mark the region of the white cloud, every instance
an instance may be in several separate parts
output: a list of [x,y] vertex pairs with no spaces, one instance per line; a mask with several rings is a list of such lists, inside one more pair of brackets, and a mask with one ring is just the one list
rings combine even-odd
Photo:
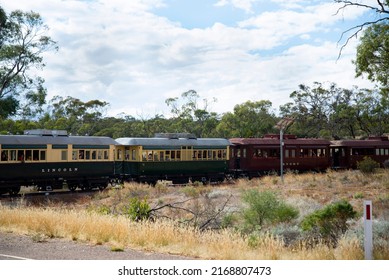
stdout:
[[[218,102],[211,107],[218,112],[231,111],[235,105],[250,100],[271,100],[275,108],[286,103],[289,95],[299,84],[317,81],[333,81],[344,87],[367,82],[354,79],[354,70],[351,60],[355,54],[355,47],[349,46],[337,62],[339,47],[336,43],[337,39],[324,38],[332,33],[340,20],[354,19],[363,12],[355,10],[334,17],[337,8],[329,3],[311,5],[309,1],[290,1],[272,0],[283,9],[263,11],[253,15],[255,4],[265,5],[263,0],[225,0],[215,1],[217,6],[232,5],[247,12],[247,19],[232,26],[217,23],[207,28],[184,29],[178,23],[154,14],[153,9],[163,6],[169,0],[101,0],[97,1],[15,0],[4,5],[8,11],[18,8],[40,12],[50,29],[50,34],[59,44],[59,53],[45,53],[46,68],[43,73],[50,97],[55,95],[72,96],[85,100],[100,99],[111,103],[109,114],[114,115],[123,112],[135,116],[151,117],[155,114],[167,113],[168,109],[164,103],[165,99],[176,96],[190,89],[195,89],[204,99],[216,97]],[[290,40],[300,41],[289,45]]]
[[231,5],[235,7],[236,8],[244,10],[247,13],[252,13],[253,11],[252,7],[255,2],[258,2],[262,0],[220,0],[214,5],[216,6],[223,7],[221,6]]

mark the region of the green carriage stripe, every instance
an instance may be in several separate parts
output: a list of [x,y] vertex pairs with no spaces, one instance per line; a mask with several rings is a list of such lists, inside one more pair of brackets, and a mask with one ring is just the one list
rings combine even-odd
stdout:
[[30,145],[12,144],[3,144],[2,147],[2,149],[47,149],[47,145]]
[[68,145],[52,145],[52,148],[55,149],[68,149]]
[[108,149],[111,147],[108,145],[73,145],[73,149]]

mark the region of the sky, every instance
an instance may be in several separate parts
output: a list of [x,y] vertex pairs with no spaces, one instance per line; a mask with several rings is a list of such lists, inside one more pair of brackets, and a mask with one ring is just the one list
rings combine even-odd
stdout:
[[312,86],[315,81],[323,83],[336,83],[339,87],[350,88],[355,85],[361,88],[374,87],[367,79],[355,78],[355,65],[351,64],[355,57],[358,40],[354,39],[349,42],[338,59],[341,46],[346,42],[341,39],[342,32],[372,16],[365,9],[350,8],[337,12],[339,7],[330,0],[104,0],[0,0],[0,4],[7,13],[17,9],[39,13],[49,28],[49,36],[58,43],[59,51],[44,53],[45,68],[37,74],[44,78],[49,100],[55,96],[71,96],[86,101],[97,99],[110,103],[106,115],[111,116],[129,115],[138,118],[151,118],[158,114],[168,116],[170,111],[164,100],[176,97],[189,90],[194,90],[200,95],[199,106],[204,106],[203,100],[209,100],[207,110],[219,113],[232,112],[235,105],[250,101],[270,100],[274,109],[292,100],[288,96],[302,84]]

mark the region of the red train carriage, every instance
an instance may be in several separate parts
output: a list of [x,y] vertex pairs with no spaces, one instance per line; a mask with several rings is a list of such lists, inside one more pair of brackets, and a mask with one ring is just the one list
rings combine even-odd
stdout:
[[384,136],[378,137],[370,137],[365,140],[346,140],[332,141],[330,151],[331,155],[332,165],[335,168],[357,168],[357,162],[361,161],[367,156],[380,163],[381,167],[383,167],[383,163],[387,160],[389,160],[389,141],[388,137]]
[[[265,135],[265,138],[236,138],[230,139],[231,145],[229,168],[238,176],[256,177],[271,172],[278,172],[280,169],[280,135]],[[325,170],[330,167],[330,160],[329,153],[330,141],[319,139],[312,139],[298,138],[293,135],[284,135],[283,140],[284,143],[283,148],[283,160],[284,170],[288,169],[301,171],[312,170]]]

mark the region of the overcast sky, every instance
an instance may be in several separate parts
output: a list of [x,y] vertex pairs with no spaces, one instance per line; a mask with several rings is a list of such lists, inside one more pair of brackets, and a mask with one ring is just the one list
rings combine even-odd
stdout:
[[137,117],[152,117],[156,114],[168,115],[169,110],[165,103],[166,98],[180,96],[183,92],[193,89],[203,98],[210,100],[217,99],[208,110],[220,113],[232,111],[234,106],[248,101],[271,100],[274,109],[290,101],[289,96],[300,84],[312,85],[313,81],[324,82],[334,82],[340,87],[372,87],[366,79],[356,79],[354,67],[351,61],[355,58],[356,40],[351,41],[343,51],[342,56],[337,60],[341,45],[338,41],[342,32],[369,16],[364,9],[347,9],[336,15],[338,7],[330,0],[158,0],[0,0],[0,5],[8,12],[17,9],[38,12],[50,29],[50,36],[59,44],[59,51],[45,54],[44,58],[47,65],[40,74],[45,80],[49,99],[56,95],[77,97],[84,101],[98,99],[111,103],[107,114],[114,116],[123,113]]

